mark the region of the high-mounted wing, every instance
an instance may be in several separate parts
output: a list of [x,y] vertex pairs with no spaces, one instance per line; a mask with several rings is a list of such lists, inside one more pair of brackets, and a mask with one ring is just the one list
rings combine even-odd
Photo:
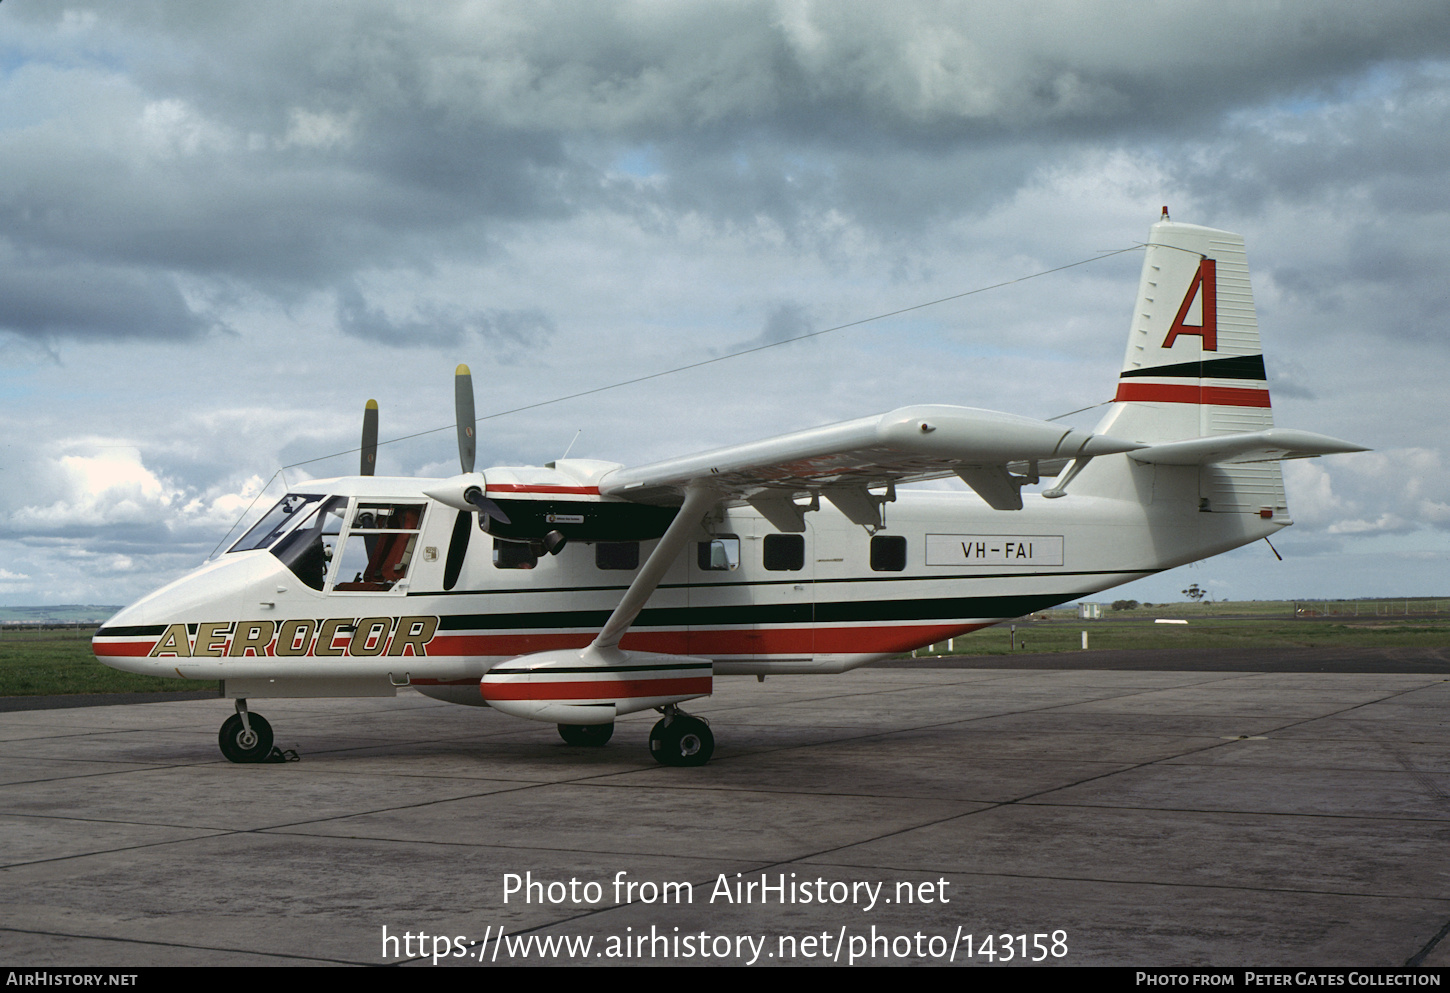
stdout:
[[856,524],[879,524],[881,497],[869,493],[870,488],[958,475],[995,509],[1022,509],[1020,486],[1032,477],[1011,475],[1007,463],[1070,459],[1084,461],[1096,456],[1132,451],[1145,446],[1135,442],[1087,433],[1036,419],[994,411],[943,405],[916,405],[882,414],[787,434],[755,442],[611,472],[600,480],[600,494],[645,503],[672,504],[681,502],[685,488],[692,480],[707,480],[723,498],[747,501],[782,531],[803,531],[802,508],[793,502],[798,495],[824,496]]

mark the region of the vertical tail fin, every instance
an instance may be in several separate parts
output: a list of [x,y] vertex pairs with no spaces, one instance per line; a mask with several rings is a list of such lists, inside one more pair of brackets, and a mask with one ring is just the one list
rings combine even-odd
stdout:
[[[1167,220],[1152,225],[1127,347],[1113,406],[1095,432],[1152,444],[1221,435],[1262,431],[1274,426],[1244,244],[1242,235]],[[1198,477],[1198,504],[1200,511],[1278,516],[1288,521],[1280,466],[1278,461],[1249,464],[1204,465],[1192,470]]]
[[1273,421],[1243,238],[1238,234],[1164,220],[1152,226],[1114,406],[1096,432],[1152,443],[1267,429]]

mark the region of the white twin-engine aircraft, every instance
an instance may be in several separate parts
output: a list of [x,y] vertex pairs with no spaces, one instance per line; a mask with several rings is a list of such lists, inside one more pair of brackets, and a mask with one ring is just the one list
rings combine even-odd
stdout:
[[[1028,417],[958,406],[920,405],[640,467],[580,459],[475,472],[473,392],[467,367],[457,369],[456,396],[462,474],[446,480],[374,476],[378,409],[368,402],[360,476],[309,481],[285,497],[224,554],[115,615],[93,638],[101,662],[132,672],[219,681],[237,708],[220,729],[220,750],[235,763],[277,759],[269,724],[246,705],[258,697],[387,696],[406,685],[435,698],[556,724],[569,745],[602,745],[620,715],[653,709],[664,714],[650,733],[650,753],[664,765],[703,765],[714,751],[710,728],[678,705],[710,694],[717,675],[836,673],[1254,542],[1290,524],[1279,460],[1365,450],[1323,435],[1274,427],[1242,236],[1167,220],[1152,229],[1114,404],[1092,434]],[[974,492],[898,491],[898,484],[957,476]],[[1037,495],[1020,492],[1044,476],[1056,483]]]

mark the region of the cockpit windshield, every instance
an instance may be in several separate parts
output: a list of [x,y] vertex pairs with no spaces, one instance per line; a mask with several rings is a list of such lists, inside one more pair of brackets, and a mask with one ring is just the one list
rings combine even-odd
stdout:
[[228,551],[233,552],[268,548],[295,523],[305,518],[323,497],[319,495],[301,494],[289,494],[283,498]]
[[273,554],[306,584],[316,590],[323,590],[348,502],[348,497],[334,496],[271,549]]

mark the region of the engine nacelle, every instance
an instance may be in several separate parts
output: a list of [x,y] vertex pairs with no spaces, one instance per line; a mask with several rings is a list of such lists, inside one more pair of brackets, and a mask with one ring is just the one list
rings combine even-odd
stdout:
[[611,649],[592,648],[555,650],[522,656],[497,665],[481,678],[480,693],[489,706],[509,715],[548,723],[586,725],[613,723],[617,716],[652,709],[711,694],[713,689],[713,662],[703,658]]

